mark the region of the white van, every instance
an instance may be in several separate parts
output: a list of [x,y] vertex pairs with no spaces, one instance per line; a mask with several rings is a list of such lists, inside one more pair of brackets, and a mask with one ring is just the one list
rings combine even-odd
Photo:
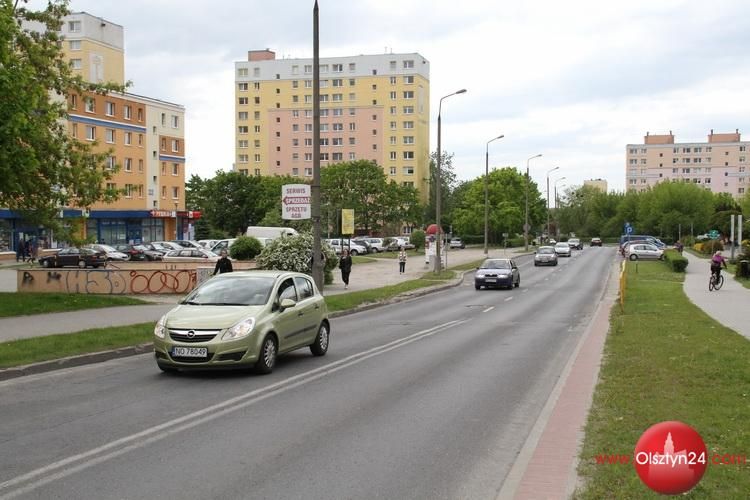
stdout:
[[256,226],[248,226],[246,233],[247,236],[258,238],[276,238],[297,235],[298,233],[295,229],[287,227],[278,227]]

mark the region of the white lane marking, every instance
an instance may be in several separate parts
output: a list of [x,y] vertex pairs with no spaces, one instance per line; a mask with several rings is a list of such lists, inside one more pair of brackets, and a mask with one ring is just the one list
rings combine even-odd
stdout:
[[[263,400],[309,383],[364,361],[370,358],[381,355],[427,337],[446,331],[451,327],[466,323],[468,319],[451,321],[413,334],[403,338],[352,355],[324,366],[282,380],[267,387],[255,390],[144,430],[82,453],[77,454],[0,483],[0,492],[29,481],[34,481],[18,489],[7,492],[0,496],[0,500],[10,499],[29,492],[39,487],[111,459],[135,449],[140,448],[201,424],[214,420]],[[35,481],[40,476],[45,476]]]
[[514,299],[513,298],[512,296],[510,297],[508,297],[503,300],[506,302],[507,302]]
[[526,288],[522,290],[522,293],[526,293],[530,290],[527,288]]
[[488,312],[494,309],[494,306],[489,306],[491,307],[488,307],[481,312],[485,313]]

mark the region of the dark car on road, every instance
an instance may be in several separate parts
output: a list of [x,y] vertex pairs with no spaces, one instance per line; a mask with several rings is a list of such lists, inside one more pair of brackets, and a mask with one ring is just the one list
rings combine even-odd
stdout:
[[516,264],[512,259],[502,258],[493,258],[485,260],[479,268],[475,272],[475,289],[479,290],[483,285],[485,288],[496,287],[504,287],[511,288],[520,286],[520,273]]
[[107,264],[106,254],[87,248],[67,247],[54,254],[39,259],[40,266],[48,268],[53,267],[76,267],[83,268],[90,267],[97,268],[101,266],[103,267]]

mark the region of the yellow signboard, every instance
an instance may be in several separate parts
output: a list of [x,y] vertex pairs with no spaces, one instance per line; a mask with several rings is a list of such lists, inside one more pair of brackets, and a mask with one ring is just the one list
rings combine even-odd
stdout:
[[344,235],[354,235],[354,209],[342,209],[341,220],[341,233]]

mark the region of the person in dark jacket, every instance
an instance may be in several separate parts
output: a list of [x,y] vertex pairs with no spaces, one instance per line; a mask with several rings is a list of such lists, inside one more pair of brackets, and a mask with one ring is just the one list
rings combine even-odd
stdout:
[[345,289],[348,289],[349,277],[351,272],[352,264],[352,259],[349,253],[348,249],[343,249],[342,254],[339,260],[339,267],[341,271],[342,280],[345,285]]
[[225,249],[220,252],[221,257],[216,263],[215,269],[213,275],[226,273],[233,271],[231,260],[227,256],[227,252]]

